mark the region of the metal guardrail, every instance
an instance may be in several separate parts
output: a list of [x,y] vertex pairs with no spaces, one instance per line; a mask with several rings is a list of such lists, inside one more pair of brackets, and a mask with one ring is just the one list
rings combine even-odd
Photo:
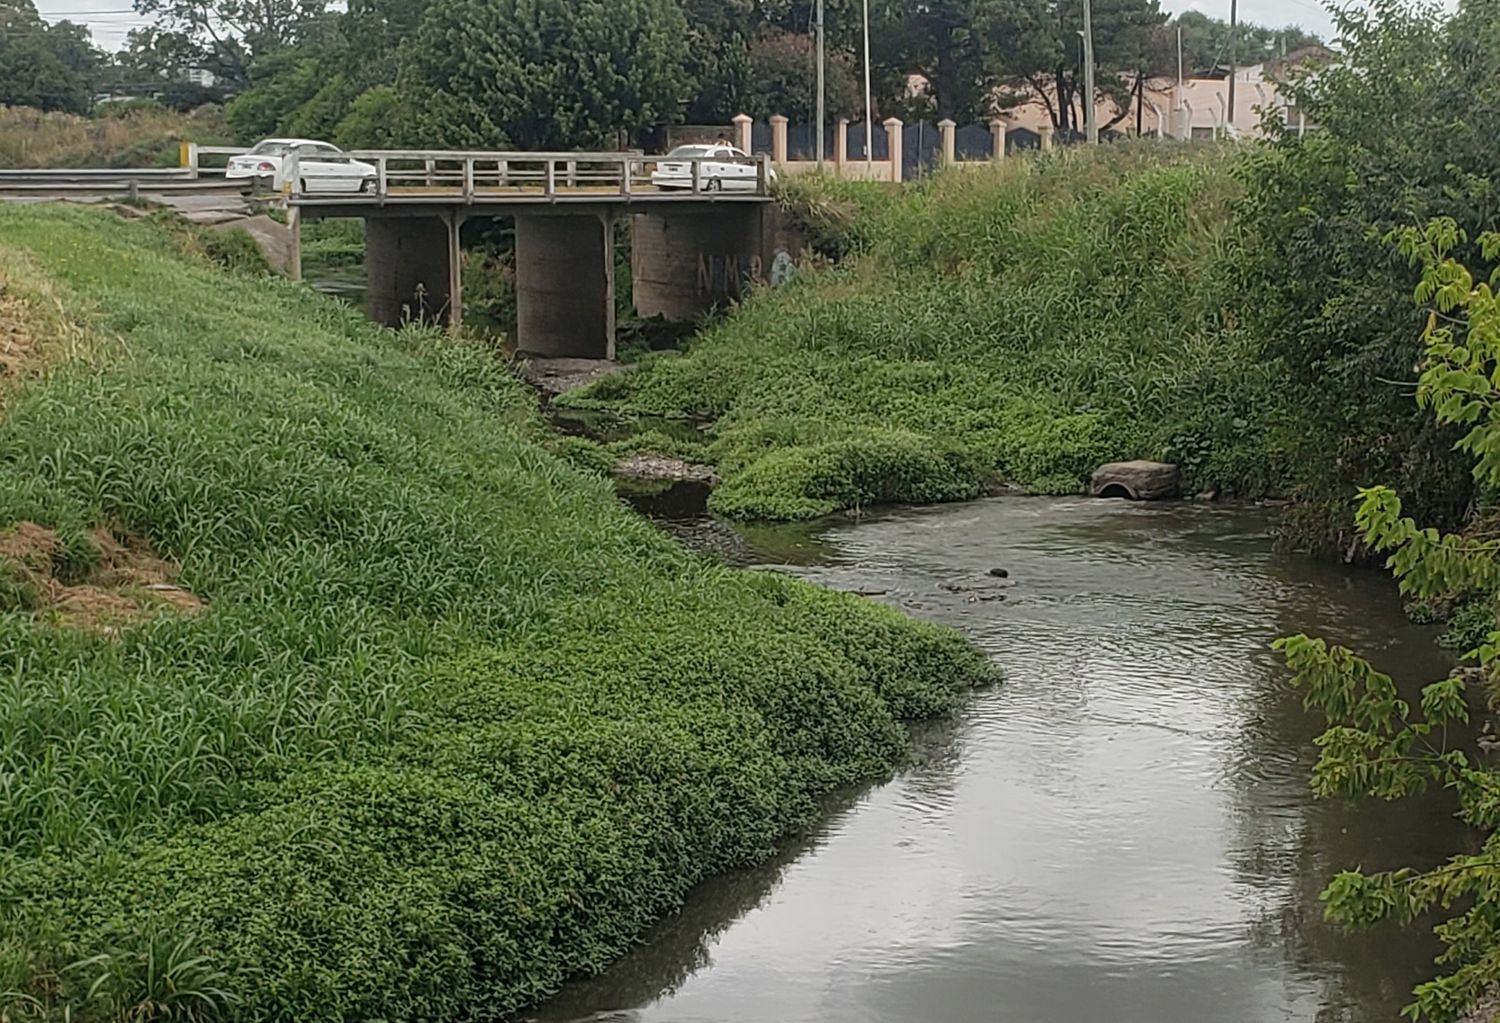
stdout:
[[[706,198],[727,190],[750,196],[768,196],[773,173],[766,155],[732,158],[685,157],[668,160],[638,152],[522,152],[422,150],[362,150],[346,154],[350,159],[370,164],[375,172],[359,185],[361,193],[382,204],[386,201],[451,203],[455,198],[467,203],[527,195],[554,200],[568,197],[605,199],[659,193],[668,190],[653,173],[661,161],[687,165],[689,172],[671,190]],[[303,180],[300,156],[291,153],[281,175],[284,190],[293,202],[313,202],[335,198],[339,193],[318,189],[316,179]],[[711,163],[746,167],[744,174],[716,175],[703,171]]]
[[[203,167],[202,156],[240,156],[250,151],[243,147],[215,147],[184,143],[179,168],[73,169],[0,169],[0,195],[118,197],[136,199],[142,195],[229,194],[280,194],[292,204],[359,201],[450,204],[522,198],[534,201],[611,200],[672,193],[711,200],[721,193],[765,198],[774,175],[767,155],[740,157],[650,157],[641,152],[520,152],[429,150],[358,150],[341,156],[370,165],[374,171],[345,190],[321,187],[317,177],[304,178],[300,154],[287,154],[278,174],[228,179],[225,167]],[[687,172],[668,181],[652,176],[661,162],[683,165]],[[704,169],[711,163],[745,168],[743,172],[715,174]]]

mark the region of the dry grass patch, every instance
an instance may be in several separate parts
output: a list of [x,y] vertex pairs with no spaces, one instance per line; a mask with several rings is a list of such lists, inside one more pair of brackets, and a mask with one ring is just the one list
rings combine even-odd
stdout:
[[177,567],[158,556],[144,541],[133,537],[118,538],[103,526],[71,538],[32,522],[22,521],[0,536],[0,610],[32,611],[57,624],[106,633],[162,613],[194,614],[203,609],[203,601],[175,582]]

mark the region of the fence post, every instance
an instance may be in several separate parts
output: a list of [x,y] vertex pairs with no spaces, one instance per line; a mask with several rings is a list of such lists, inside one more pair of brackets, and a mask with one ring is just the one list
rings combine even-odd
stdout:
[[777,114],[769,118],[772,130],[772,162],[778,166],[784,166],[787,160],[787,134],[788,118],[783,115]]
[[736,147],[747,154],[751,153],[752,145],[752,118],[744,114],[738,114],[732,120],[735,129]]
[[1053,141],[1054,127],[1049,123],[1044,123],[1039,130],[1039,145],[1041,151],[1050,151],[1053,147]]
[[945,118],[937,123],[940,131],[940,158],[942,166],[950,166],[956,162],[956,123],[951,119]]
[[888,157],[891,169],[890,178],[891,182],[901,183],[904,179],[904,165],[902,147],[903,122],[898,118],[892,117],[883,122],[887,133],[888,147]]
[[992,135],[992,159],[998,161],[1004,159],[1006,152],[1006,137],[1007,123],[1003,118],[993,117],[989,123]]
[[834,163],[836,176],[842,177],[847,158],[848,142],[848,130],[850,122],[848,118],[840,118],[836,121],[834,144]]

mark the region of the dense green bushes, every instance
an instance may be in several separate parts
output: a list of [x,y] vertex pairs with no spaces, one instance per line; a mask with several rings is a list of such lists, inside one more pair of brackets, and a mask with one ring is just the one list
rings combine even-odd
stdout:
[[[1493,0],[1466,0],[1452,19],[1437,8],[1380,0],[1338,13],[1344,58],[1294,86],[1295,102],[1318,129],[1303,139],[1288,130],[1248,153],[1243,170],[1247,196],[1235,211],[1252,241],[1234,267],[1242,300],[1235,307],[1283,371],[1290,414],[1277,434],[1290,456],[1301,532],[1342,547],[1358,538],[1349,521],[1348,502],[1355,487],[1381,482],[1397,487],[1419,520],[1450,529],[1463,520],[1474,494],[1468,465],[1452,448],[1460,432],[1439,425],[1411,402],[1425,313],[1410,303],[1417,272],[1391,243],[1391,231],[1450,216],[1473,236],[1494,226],[1500,209],[1492,177],[1500,159],[1500,5]],[[1470,245],[1460,256],[1475,261],[1479,253]]]
[[203,1019],[465,1019],[514,1009],[575,971],[599,968],[700,877],[763,856],[782,833],[811,816],[820,792],[887,767],[904,749],[899,719],[938,713],[990,670],[955,637],[862,601],[775,576],[732,572],[688,555],[615,502],[604,483],[575,471],[535,443],[532,405],[511,378],[483,354],[425,333],[388,334],[354,313],[289,284],[225,275],[184,257],[151,226],[75,210],[4,210],[0,273],[7,296],[53,293],[91,325],[97,351],[5,395],[0,428],[0,523],[33,521],[75,535],[103,523],[181,563],[180,581],[208,604],[196,617],[164,615],[105,635],[63,626],[43,610],[0,610],[0,986],[0,1009],[15,1018],[125,1019],[149,998],[196,1004]]
[[1258,361],[1255,344],[1224,311],[1231,296],[1220,254],[1235,241],[1229,210],[1238,193],[1229,157],[1217,150],[1116,145],[1098,153],[1074,152],[940,174],[895,195],[877,186],[798,184],[786,203],[826,253],[857,257],[753,298],[678,357],[650,359],[642,371],[602,383],[571,402],[717,419],[712,452],[726,480],[713,505],[729,515],[798,519],[875,501],[935,501],[970,497],[995,480],[1053,493],[1075,491],[1098,463],[1120,457],[1159,457],[1182,462],[1190,486],[1259,494],[1280,478],[1281,467],[1267,435],[1280,407],[1275,369]]

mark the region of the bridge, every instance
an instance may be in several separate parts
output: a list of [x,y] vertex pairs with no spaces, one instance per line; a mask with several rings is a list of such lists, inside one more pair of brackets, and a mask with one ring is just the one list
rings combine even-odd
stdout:
[[[365,223],[366,307],[371,319],[393,326],[413,320],[459,327],[463,319],[461,259],[463,226],[476,219],[514,220],[517,321],[516,344],[522,352],[542,357],[613,358],[615,342],[615,242],[617,225],[630,224],[632,298],[638,315],[685,322],[741,294],[748,283],[764,278],[786,244],[770,191],[772,174],[766,157],[748,157],[733,180],[704,172],[705,157],[673,158],[688,167],[680,188],[665,189],[652,182],[653,158],[638,152],[518,152],[426,150],[368,150],[345,154],[376,167],[375,178],[359,191],[326,192],[315,178],[304,182],[298,157],[290,154],[280,176],[288,184],[270,196],[285,204],[293,239],[292,276],[300,277],[300,226],[306,219],[359,218]],[[183,167],[167,171],[0,171],[0,197],[124,196],[181,203],[185,195],[268,192],[265,180],[224,178],[224,169],[200,166],[201,157],[244,154],[245,149],[183,145]]]

